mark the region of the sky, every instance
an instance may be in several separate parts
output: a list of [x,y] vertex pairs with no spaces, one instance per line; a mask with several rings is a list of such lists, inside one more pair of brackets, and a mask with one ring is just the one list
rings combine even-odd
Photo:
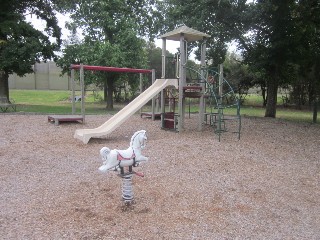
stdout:
[[[62,38],[63,40],[68,38],[68,36],[70,33],[65,27],[66,20],[67,21],[71,20],[70,19],[67,15],[63,15],[59,13],[57,13],[57,17],[59,26],[62,30]],[[37,17],[33,15],[32,18],[30,15],[26,15],[26,19],[28,23],[29,22],[37,29],[41,31],[43,31],[45,27],[45,22],[39,19],[37,19]],[[179,42],[177,41],[171,41],[167,40],[166,47],[169,52],[173,53],[173,54],[177,52],[177,48],[179,47]],[[156,46],[162,48],[162,40],[160,39],[155,39],[155,42]]]
[[[70,34],[68,30],[65,27],[65,23],[71,19],[66,15],[62,15],[64,14],[57,13],[58,24],[62,30],[62,39],[67,39],[69,34]],[[30,15],[26,15],[26,20],[31,23],[37,29],[41,31],[45,28],[45,22],[40,20],[36,18],[36,16],[31,17]],[[166,48],[170,53],[175,54],[180,45],[180,41],[175,41],[167,40],[166,43]],[[155,42],[156,46],[162,48],[162,39],[155,39]],[[236,49],[235,45],[233,44],[232,46],[232,43],[229,47],[229,51],[235,51]],[[191,53],[190,58],[190,59],[195,60],[195,57],[193,53]]]

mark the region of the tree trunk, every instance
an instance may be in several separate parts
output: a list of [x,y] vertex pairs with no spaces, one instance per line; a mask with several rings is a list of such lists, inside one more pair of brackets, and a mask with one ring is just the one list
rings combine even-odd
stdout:
[[263,99],[263,107],[266,107],[267,100],[266,99],[266,87],[265,86],[261,86],[261,90]]
[[319,99],[315,98],[313,108],[313,123],[317,123],[317,117],[318,105],[318,101],[317,100]]
[[114,90],[113,82],[112,78],[107,78],[107,103],[107,107],[106,105],[107,110],[111,110],[115,109],[113,107],[113,88]]
[[266,108],[265,117],[270,117],[275,118],[276,116],[276,112],[277,98],[278,86],[277,75],[278,74],[274,73],[269,76],[273,76],[267,81],[267,103]]
[[107,81],[104,81],[104,86],[103,90],[104,94],[103,98],[104,102],[107,102],[108,91],[107,93],[108,90]]
[[4,71],[0,71],[0,102],[3,101],[9,102],[9,86],[8,81],[9,75]]

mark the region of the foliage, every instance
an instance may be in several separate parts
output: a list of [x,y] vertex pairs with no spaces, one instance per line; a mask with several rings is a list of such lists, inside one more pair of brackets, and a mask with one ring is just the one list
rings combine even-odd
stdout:
[[[213,67],[224,61],[226,50],[226,44],[232,40],[236,41],[244,62],[248,67],[248,74],[252,75],[254,82],[260,85],[265,99],[266,111],[266,117],[276,117],[276,98],[279,87],[294,85],[300,100],[312,102],[319,96],[320,89],[319,72],[314,70],[319,68],[319,42],[320,3],[316,0],[301,0],[297,1],[291,0],[280,1],[274,0],[241,1],[235,0],[203,0],[195,2],[190,0],[185,1],[179,0],[164,1],[162,8],[166,10],[167,14],[164,21],[167,28],[184,24],[213,36],[208,41],[208,57],[213,59]],[[300,87],[304,88],[304,92],[301,96]],[[301,81],[306,85],[303,87]]]
[[[15,73],[22,77],[24,74],[33,72],[33,64],[42,60],[46,60],[55,57],[54,51],[59,49],[61,42],[60,38],[61,30],[58,26],[54,11],[54,2],[46,1],[11,0],[13,1],[1,1],[0,20],[0,96],[9,99],[8,80],[8,74]],[[45,21],[46,23],[45,34],[35,29],[30,23],[26,22],[26,15],[33,15]],[[55,38],[57,42],[51,43],[50,41],[49,36]]]
[[294,103],[300,107],[302,103],[307,103],[311,106],[314,102],[319,100],[320,94],[320,74],[318,70],[320,67],[320,32],[319,28],[320,16],[320,2],[316,0],[301,0],[297,6],[295,14],[296,22],[296,35],[299,43],[296,48],[297,56],[295,60],[297,76],[292,83],[293,91],[291,94]]
[[247,39],[245,43],[242,47],[245,48],[244,61],[255,69],[263,69],[264,77],[266,81],[267,92],[266,117],[275,117],[276,113],[276,99],[279,85],[282,83],[288,82],[289,78],[288,70],[292,59],[294,58],[294,46],[296,45],[294,21],[292,13],[293,13],[295,5],[295,1],[287,0],[289,1],[256,1],[258,2],[250,7],[249,15],[253,20],[251,24],[251,34]]
[[240,58],[233,53],[227,55],[226,60],[223,65],[224,67],[224,73],[225,77],[233,89],[238,95],[241,102],[242,104],[245,99],[248,93],[249,89],[253,87],[254,85],[254,75],[249,72],[248,68],[249,67],[238,60],[236,59]]
[[155,69],[155,77],[156,79],[160,79],[162,74],[162,49],[156,46],[153,42],[149,42],[147,45],[146,49],[148,60],[149,68],[151,69]]
[[[198,1],[186,0],[170,0],[162,2],[162,11],[166,14],[164,22],[166,27],[164,31],[171,29],[176,26],[184,24],[190,27],[209,34],[212,36],[207,41],[207,45],[208,51],[207,55],[208,59],[212,59],[212,65],[216,66],[224,61],[227,50],[227,43],[229,42],[241,33],[247,31],[246,26],[241,21],[242,17],[241,15],[248,7],[245,0],[202,0]],[[200,60],[200,53],[199,48],[196,52],[197,59]],[[195,42],[190,45],[195,47]]]
[[[160,47],[156,47],[156,45],[152,42],[148,42],[146,48],[146,52],[148,60],[148,68],[151,69],[155,69],[155,78],[159,80],[162,76],[162,50]],[[168,51],[166,51],[166,72],[167,76],[164,77],[169,78],[174,78],[175,62],[175,56],[171,53]]]
[[[100,1],[76,0],[64,6],[64,10],[69,12],[73,22],[68,25],[73,31],[77,27],[82,29],[84,38],[81,43],[71,44],[67,43],[63,58],[58,63],[66,71],[70,64],[76,62],[80,62],[84,64],[93,65],[138,68],[146,68],[146,52],[144,51],[145,43],[139,36],[152,36],[152,17],[154,1],[133,1],[129,0],[125,1]],[[105,72],[91,74],[86,72],[86,80],[88,84],[92,82],[105,87],[105,97],[107,101],[107,108],[113,109],[113,93],[118,89],[123,89],[122,86],[130,86],[134,93],[137,86],[137,78],[130,75],[125,81],[124,74]]]
[[198,84],[204,80],[201,78],[206,76],[201,76],[201,72],[200,65],[195,63],[195,62],[191,60],[187,60],[186,65],[186,78],[188,83],[194,84]]
[[320,89],[318,84],[319,80],[315,73],[314,69],[319,58],[319,34],[317,27],[320,20],[319,15],[320,5],[319,1],[258,1],[251,9],[252,23],[252,34],[248,39],[244,58],[254,72],[261,72],[265,80],[268,91],[266,116],[275,117],[275,98],[278,86],[285,87],[292,86],[291,100],[299,105],[303,104],[315,98]]

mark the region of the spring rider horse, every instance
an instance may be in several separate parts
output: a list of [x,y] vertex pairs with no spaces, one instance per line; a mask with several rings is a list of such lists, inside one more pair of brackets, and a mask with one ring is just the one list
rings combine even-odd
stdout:
[[[133,174],[143,177],[143,173],[139,173],[132,170],[132,167],[136,167],[140,165],[140,163],[148,161],[148,158],[142,155],[141,151],[145,148],[147,139],[146,132],[145,130],[141,130],[134,133],[131,139],[129,148],[125,150],[121,150],[115,149],[111,150],[107,147],[103,147],[100,151],[100,154],[102,158],[103,165],[99,167],[100,172],[115,171],[120,171],[119,176],[123,178],[122,191],[122,197],[126,205],[132,205],[133,201],[132,180]],[[128,172],[125,172],[124,168],[128,168]]]

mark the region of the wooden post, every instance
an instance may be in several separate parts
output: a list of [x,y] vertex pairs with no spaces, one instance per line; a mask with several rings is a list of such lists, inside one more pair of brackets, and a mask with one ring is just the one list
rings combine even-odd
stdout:
[[74,72],[76,70],[72,69],[71,70],[71,74],[70,79],[71,83],[72,95],[72,113],[74,116],[76,108],[75,107],[75,87]]
[[[156,96],[152,98],[152,120],[155,121],[155,100]],[[152,69],[152,85],[155,81],[155,69]]]
[[[161,78],[164,79],[165,79],[166,73],[166,38],[163,38],[162,41],[162,73]],[[165,105],[165,90],[162,90],[161,93],[161,104],[160,102],[161,110],[161,126],[164,127],[164,123]]]
[[[204,115],[205,111],[204,112],[205,106],[204,96],[205,92],[205,82],[203,81],[200,83],[202,88],[201,91],[201,96],[199,102],[199,117],[198,130],[201,131],[203,130]],[[204,37],[204,41],[202,45],[201,46],[201,73],[203,79],[205,77],[205,73],[204,69],[205,67],[206,49],[206,40]]]
[[178,127],[178,131],[180,132],[183,130],[184,126],[184,122],[185,106],[183,92],[183,87],[184,87],[186,83],[185,68],[185,58],[186,60],[185,53],[185,48],[184,35],[185,34],[181,33],[180,38],[180,54],[179,79],[179,112]]
[[85,123],[85,95],[84,78],[84,70],[82,62],[80,65],[80,78],[81,94],[81,112],[83,120],[83,123]]
[[[139,86],[139,94],[142,94],[143,90],[143,80],[142,73],[139,73],[139,81],[140,79]],[[141,117],[142,109],[142,108],[140,108],[140,115]]]
[[180,60],[180,55],[178,52],[176,55],[176,60],[175,64],[176,64],[175,69],[176,73],[175,71],[176,75],[176,78],[179,78],[179,74]]
[[162,38],[162,71],[161,78],[164,79],[165,79],[166,75],[166,38]]

